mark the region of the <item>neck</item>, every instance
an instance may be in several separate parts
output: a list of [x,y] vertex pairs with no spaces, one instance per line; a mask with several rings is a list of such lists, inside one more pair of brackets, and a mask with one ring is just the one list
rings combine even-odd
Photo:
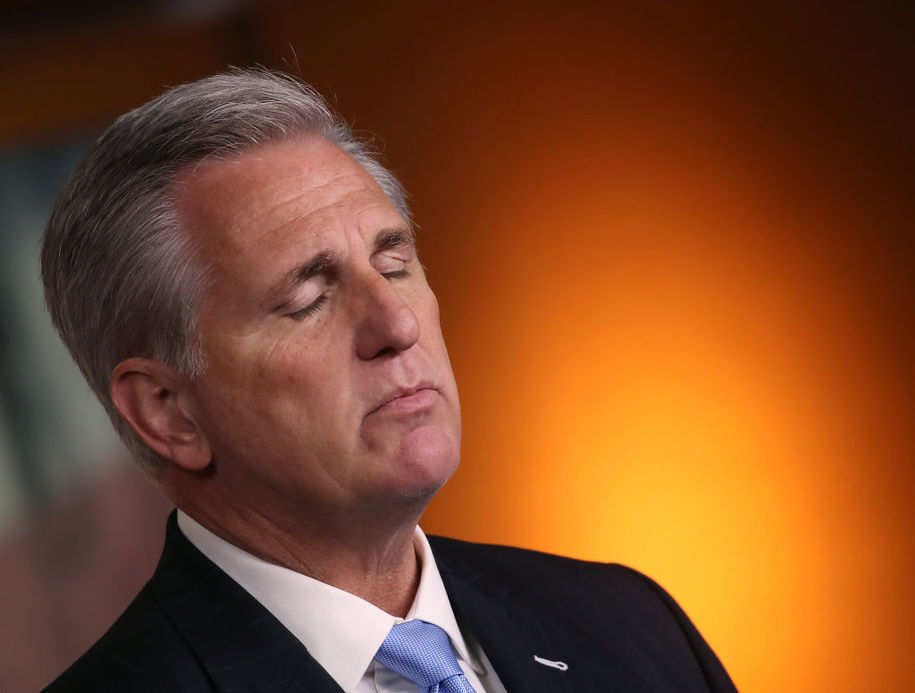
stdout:
[[[354,513],[335,513],[334,517],[292,517],[235,508],[230,512],[213,512],[184,498],[172,498],[181,509],[207,529],[226,541],[262,559],[308,576],[360,597],[394,616],[405,617],[412,604],[418,587],[421,567],[413,544],[416,525],[424,507],[409,510],[400,507],[397,512],[375,513],[363,520]],[[220,508],[233,507],[227,503]]]

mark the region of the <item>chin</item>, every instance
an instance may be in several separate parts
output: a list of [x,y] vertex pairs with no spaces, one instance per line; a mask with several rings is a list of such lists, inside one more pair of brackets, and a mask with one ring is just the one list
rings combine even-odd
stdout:
[[415,499],[430,498],[444,485],[457,469],[459,458],[459,439],[437,426],[424,426],[415,429],[402,439],[398,451],[398,457],[401,462],[401,469],[406,476],[403,480],[403,492],[408,495],[415,494]]
[[445,482],[432,486],[422,487],[414,484],[397,489],[392,500],[392,505],[403,506],[418,506],[421,512],[425,507],[442,487]]

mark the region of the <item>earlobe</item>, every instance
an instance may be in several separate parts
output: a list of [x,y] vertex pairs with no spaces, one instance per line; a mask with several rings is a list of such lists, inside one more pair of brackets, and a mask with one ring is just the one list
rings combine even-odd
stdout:
[[170,460],[183,469],[190,471],[199,471],[207,467],[212,460],[212,453],[207,440],[187,405],[187,379],[171,367],[157,360],[140,358],[130,358],[119,363],[114,370],[110,382],[110,393],[117,410],[145,443],[160,456]]

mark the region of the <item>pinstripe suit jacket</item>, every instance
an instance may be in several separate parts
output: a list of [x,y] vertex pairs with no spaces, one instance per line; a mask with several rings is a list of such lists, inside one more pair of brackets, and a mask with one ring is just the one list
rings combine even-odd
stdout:
[[[509,693],[656,692],[719,692],[735,690],[722,665],[678,606],[660,587],[638,573],[618,565],[583,562],[535,552],[428,537],[461,628],[469,629],[484,649]],[[188,542],[178,528],[174,514],[169,521],[165,549],[154,576],[108,632],[46,690],[53,693],[74,692],[279,692],[340,693],[341,689],[297,641],[268,611]],[[566,671],[538,663],[534,657],[567,663]]]

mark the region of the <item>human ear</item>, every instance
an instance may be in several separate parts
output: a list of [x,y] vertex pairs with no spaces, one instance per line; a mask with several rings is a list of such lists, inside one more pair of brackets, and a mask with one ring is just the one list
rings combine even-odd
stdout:
[[173,368],[160,361],[142,358],[129,358],[119,363],[113,371],[110,382],[110,394],[119,413],[147,445],[160,456],[174,462],[178,467],[190,471],[199,471],[207,467],[213,459],[208,441],[200,429],[189,404],[188,379]]

